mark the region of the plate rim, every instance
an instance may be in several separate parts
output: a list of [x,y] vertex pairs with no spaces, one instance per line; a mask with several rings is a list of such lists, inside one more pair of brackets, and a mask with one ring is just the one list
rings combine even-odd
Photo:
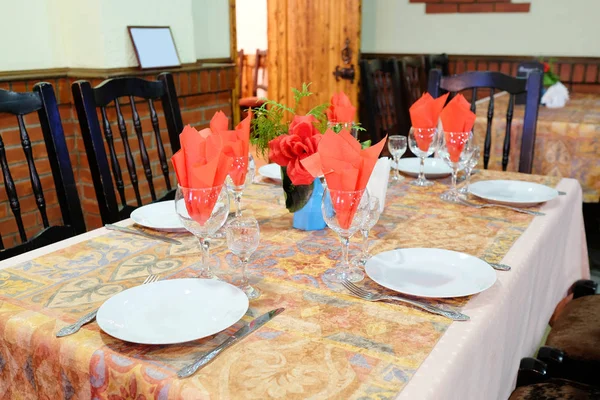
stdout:
[[[116,294],[105,300],[99,308],[96,317],[96,321],[101,331],[106,334],[116,339],[130,343],[146,345],[168,345],[185,343],[211,336],[230,327],[239,321],[247,312],[249,308],[249,300],[243,291],[234,285],[221,280],[198,278],[176,278],[170,279],[161,280],[145,285],[140,284],[126,289]],[[196,282],[199,281],[212,281],[232,287],[241,293],[245,299],[245,310],[237,320],[233,324],[218,331],[207,335],[188,339],[186,340],[153,342],[149,341],[132,341],[122,337],[113,334],[104,329],[102,319],[102,308],[106,309],[106,303],[110,301],[118,301],[113,299],[127,292],[140,287],[151,287],[151,285],[164,284],[176,281],[192,281]]]
[[175,210],[174,200],[166,200],[162,201],[146,204],[137,208],[131,212],[130,217],[135,224],[142,226],[149,229],[166,232],[187,232],[180,220],[181,227],[162,227],[152,226],[144,223],[139,220],[140,219],[136,220],[136,215],[140,213],[143,208],[147,208],[154,207],[162,203],[173,203],[173,210]]
[[277,166],[277,167],[281,168],[278,164],[274,163],[270,163],[268,164],[262,165],[262,166],[258,168],[258,173],[263,177],[268,179],[277,180],[281,181],[281,176],[280,176],[277,178],[276,178],[269,176],[264,175],[261,171],[261,169],[263,169],[268,166],[273,165]]
[[398,248],[381,252],[373,255],[371,259],[381,254],[390,252],[412,250],[430,251],[433,250],[447,252],[459,255],[464,255],[486,265],[491,274],[490,275],[494,278],[489,285],[484,288],[467,294],[453,295],[435,296],[411,293],[404,291],[399,291],[373,278],[367,270],[370,259],[365,266],[365,274],[373,281],[379,285],[395,292],[420,298],[430,298],[434,299],[451,298],[459,298],[466,297],[481,293],[492,287],[497,282],[497,275],[494,269],[485,261],[475,256],[465,253],[457,251],[438,248],[414,247],[416,248]]
[[[470,193],[484,200],[491,201],[501,204],[529,205],[533,205],[538,204],[545,203],[554,199],[559,196],[558,190],[549,186],[535,182],[530,182],[521,180],[507,179],[488,179],[486,180],[481,180],[474,182],[469,185],[469,193]],[[517,182],[520,184],[526,184],[544,187],[552,191],[553,193],[551,197],[546,200],[536,201],[529,201],[511,200],[486,197],[476,193],[472,192],[472,188],[474,185],[477,189],[478,184],[487,182]]]

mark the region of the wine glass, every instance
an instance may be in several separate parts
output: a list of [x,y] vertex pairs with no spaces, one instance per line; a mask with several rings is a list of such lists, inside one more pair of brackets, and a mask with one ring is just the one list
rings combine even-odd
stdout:
[[409,182],[409,184],[420,187],[424,187],[433,185],[433,182],[429,181],[425,178],[425,173],[424,169],[425,165],[425,159],[438,150],[439,144],[439,136],[437,128],[417,128],[411,127],[409,133],[408,142],[410,150],[420,159],[420,164],[419,175],[417,179]]
[[479,146],[472,146],[472,151],[471,156],[469,160],[466,164],[464,170],[466,176],[466,180],[465,184],[459,191],[459,193],[464,194],[468,194],[468,191],[470,183],[470,178],[473,170],[477,164],[479,160],[480,156],[480,150]]
[[397,135],[393,135],[388,137],[388,148],[394,160],[395,165],[394,172],[392,178],[392,182],[395,183],[400,181],[400,176],[398,170],[400,157],[406,152],[407,146],[407,140],[405,136]]
[[237,157],[232,158],[232,165],[226,180],[228,190],[232,193],[236,207],[235,217],[238,217],[242,215],[241,204],[242,195],[245,187],[252,183],[255,173],[255,165],[254,160],[251,154],[247,156]]
[[229,212],[229,197],[225,185],[216,186],[211,188],[186,188],[178,186],[175,196],[175,204],[176,212],[185,229],[195,235],[199,241],[202,252],[200,275],[201,278],[211,278],[214,276],[209,265],[209,242],[208,237],[214,234],[226,222]]
[[324,219],[327,225],[338,234],[342,247],[342,256],[335,268],[324,273],[324,279],[334,282],[340,282],[346,279],[352,282],[358,282],[364,278],[364,274],[360,268],[352,267],[348,260],[348,250],[350,238],[361,226],[368,215],[369,209],[369,195],[366,189],[354,191],[349,191],[333,190],[327,187],[323,195],[321,208]]
[[246,275],[246,269],[249,258],[255,251],[259,245],[260,231],[258,222],[253,216],[241,216],[233,219],[227,224],[226,232],[228,248],[234,255],[238,256],[241,262],[242,274],[241,280],[239,284],[240,288],[244,291],[250,300],[260,297],[260,291],[250,285]]
[[352,259],[352,265],[357,266],[364,266],[370,257],[368,243],[369,231],[375,226],[379,219],[381,212],[379,199],[370,194],[368,210],[368,214],[363,223],[360,227],[360,231],[362,236],[362,245],[361,254]]
[[460,201],[460,195],[456,187],[458,170],[464,168],[470,160],[473,149],[470,145],[472,138],[472,132],[443,132],[439,153],[441,157],[452,169],[452,179],[451,188],[439,196],[442,200],[456,203]]

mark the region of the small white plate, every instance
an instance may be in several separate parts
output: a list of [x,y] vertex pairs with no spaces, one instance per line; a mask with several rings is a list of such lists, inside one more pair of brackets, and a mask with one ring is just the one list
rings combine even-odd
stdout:
[[480,181],[473,183],[469,186],[469,192],[478,197],[494,203],[508,205],[524,207],[530,206],[549,201],[558,196],[557,190],[544,185],[529,182],[513,180],[490,180],[486,181]]
[[169,232],[181,232],[186,231],[176,212],[173,199],[170,201],[164,201],[150,204],[137,208],[131,213],[130,218],[137,224],[147,228]]
[[[448,165],[443,160],[434,158],[426,158],[425,161],[424,170],[426,178],[434,179],[443,178],[451,175],[452,171]],[[399,171],[409,176],[418,177],[420,166],[420,158],[411,157],[409,158],[404,158],[399,160]],[[396,164],[392,161],[392,167],[395,168]]]
[[281,181],[281,167],[277,164],[272,163],[274,164],[268,164],[261,167],[260,167],[258,171],[260,175],[266,178],[273,179],[271,180]]
[[370,278],[380,285],[395,291],[410,295],[429,298],[446,298],[467,296],[481,292],[492,286],[496,280],[496,273],[490,265],[478,258],[467,254],[442,249],[428,248],[410,248],[408,249],[398,249],[377,254],[367,261],[365,271]]
[[128,342],[143,344],[170,344],[181,343],[206,337],[217,333],[229,327],[241,319],[248,309],[249,301],[244,292],[235,286],[219,280],[188,278],[160,281],[128,289],[108,299],[99,309],[96,319],[100,328],[109,335]]

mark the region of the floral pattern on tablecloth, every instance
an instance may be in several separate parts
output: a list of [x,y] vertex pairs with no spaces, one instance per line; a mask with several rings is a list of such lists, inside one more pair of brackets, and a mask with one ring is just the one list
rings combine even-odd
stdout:
[[[115,339],[101,332],[96,323],[88,324],[76,334],[59,339],[55,337],[56,331],[99,306],[109,297],[129,287],[140,284],[148,274],[157,273],[164,279],[197,276],[199,253],[196,240],[188,234],[168,234],[183,241],[181,247],[118,232],[112,232],[0,272],[0,398],[99,399],[390,399],[400,392],[450,325],[447,319],[398,304],[370,303],[348,296],[341,287],[326,284],[320,279],[324,272],[333,266],[340,253],[338,239],[331,230],[307,232],[291,229],[291,215],[284,209],[282,189],[278,187],[255,186],[245,192],[243,204],[254,211],[261,224],[261,243],[250,264],[251,277],[263,295],[251,303],[245,321],[276,308],[285,307],[285,312],[251,335],[225,352],[190,379],[176,379],[175,372],[242,326],[243,321],[212,337],[178,345],[162,346],[135,345]],[[415,188],[407,185],[408,179],[389,189],[384,213],[373,231],[373,253],[401,247],[437,247],[464,252],[486,258],[489,262],[499,261],[530,223],[532,217],[501,209],[476,210],[441,202],[437,196],[447,187],[438,181],[432,188]],[[212,259],[221,277],[234,276],[236,263],[221,239],[213,244]],[[555,185],[558,178],[483,171],[473,179],[520,179]],[[469,299],[449,299],[443,303],[460,308]],[[375,284],[367,279],[362,284],[375,289]]]
[[[584,202],[600,202],[600,95],[574,93],[564,108],[553,109],[542,106],[539,109],[532,173],[536,174],[577,179],[582,186]],[[494,98],[494,116],[492,122],[491,154],[489,168],[501,170],[503,145],[506,129],[506,112],[508,107],[509,95],[503,94]],[[508,171],[518,171],[524,111],[524,105],[515,105],[511,129],[511,144]],[[487,126],[488,100],[477,103],[477,118],[474,130],[478,143],[483,147]],[[483,150],[480,157],[483,161]]]

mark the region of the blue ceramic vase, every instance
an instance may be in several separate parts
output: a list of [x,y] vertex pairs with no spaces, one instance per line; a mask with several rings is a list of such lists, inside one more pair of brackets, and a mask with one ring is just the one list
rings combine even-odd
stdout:
[[293,227],[297,229],[308,231],[325,229],[326,225],[322,215],[321,206],[324,189],[320,179],[315,179],[313,182],[313,188],[312,193],[306,204],[298,211],[294,212],[293,219]]

